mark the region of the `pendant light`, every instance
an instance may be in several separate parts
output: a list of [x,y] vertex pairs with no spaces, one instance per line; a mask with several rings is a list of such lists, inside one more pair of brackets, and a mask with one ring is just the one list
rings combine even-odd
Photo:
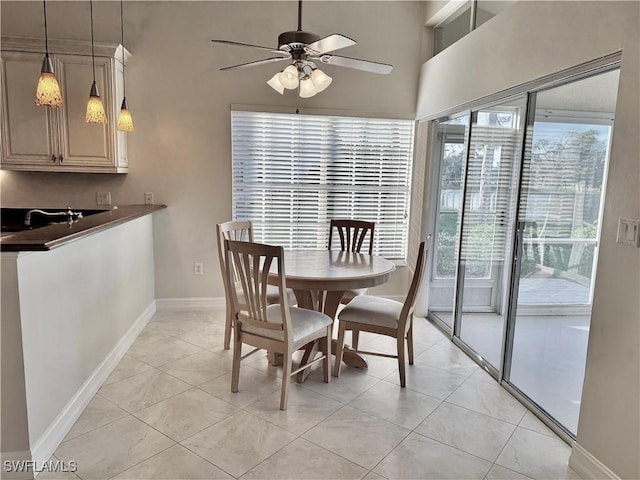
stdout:
[[98,123],[105,124],[107,120],[102,100],[99,95],[99,94],[95,78],[95,60],[94,43],[93,20],[93,13],[92,0],[90,0],[91,37],[92,57],[93,81],[90,92],[89,100],[87,104],[86,115],[86,123]]
[[121,131],[130,132],[134,132],[134,126],[132,117],[127,105],[126,96],[125,62],[124,32],[123,11],[123,0],[120,0],[121,31],[122,58],[123,78],[123,99],[117,125],[117,130]]
[[63,102],[59,85],[54,72],[52,63],[48,53],[48,37],[47,28],[46,5],[46,1],[43,0],[44,23],[45,39],[45,57],[42,64],[41,73],[37,86],[35,101],[36,105],[40,106],[59,107],[63,107]]

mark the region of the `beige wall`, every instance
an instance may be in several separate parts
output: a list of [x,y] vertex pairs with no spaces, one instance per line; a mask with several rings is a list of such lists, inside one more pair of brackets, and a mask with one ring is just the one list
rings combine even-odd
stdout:
[[[354,38],[358,43],[340,54],[394,64],[394,72],[386,77],[327,65],[326,72],[335,78],[330,88],[312,99],[300,99],[290,92],[281,97],[264,83],[279,68],[272,65],[239,72],[220,72],[218,68],[270,56],[252,49],[209,44],[212,38],[228,39],[267,46],[276,45],[278,33],[297,28],[296,2],[125,2],[126,47],[134,54],[127,68],[127,96],[136,124],[136,132],[129,135],[130,173],[123,175],[47,174],[2,171],[2,206],[83,207],[95,206],[96,191],[111,191],[114,204],[142,203],[144,191],[154,191],[156,202],[168,204],[169,209],[154,216],[157,298],[223,297],[223,288],[219,272],[215,240],[215,224],[231,218],[230,104],[244,104],[294,107],[366,112],[393,117],[414,118],[421,56],[424,11],[421,2],[305,2],[303,8],[303,28],[323,35],[338,32]],[[88,2],[51,2],[47,4],[49,36],[57,38],[85,40],[90,39]],[[2,35],[42,36],[42,4],[38,2],[1,2]],[[120,42],[119,2],[102,1],[94,3],[95,41]],[[193,276],[193,262],[205,263],[205,276]],[[384,287],[389,294],[396,293],[393,284]]]
[[462,104],[620,50],[623,54],[601,241],[585,378],[577,440],[578,444],[619,476],[625,478],[640,479],[640,300],[640,249],[616,245],[616,226],[619,217],[640,218],[640,164],[638,152],[640,100],[638,95],[639,77],[639,35],[640,5],[636,2],[534,2],[520,1],[423,65],[418,106],[418,118],[429,117]]

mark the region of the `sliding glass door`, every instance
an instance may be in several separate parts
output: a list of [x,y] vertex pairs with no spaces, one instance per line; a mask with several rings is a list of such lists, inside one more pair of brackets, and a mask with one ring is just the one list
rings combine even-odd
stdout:
[[539,92],[535,96],[535,109],[530,129],[532,133],[523,163],[522,190],[518,218],[518,266],[512,323],[510,366],[505,376],[508,381],[572,434],[576,433],[585,366],[602,206],[619,71],[615,70],[555,88]]
[[561,433],[575,437],[582,391],[609,149],[617,91],[618,72],[616,63],[589,74],[583,73],[545,88],[435,122],[434,153],[437,158],[437,193],[431,196],[436,206],[429,298],[429,315],[452,336],[453,341]]
[[526,96],[516,100],[472,113],[472,118],[469,153],[467,162],[461,237],[457,279],[456,316],[458,320],[453,333],[459,338],[497,372],[500,368],[507,307],[507,298],[511,260],[518,179],[526,103]]

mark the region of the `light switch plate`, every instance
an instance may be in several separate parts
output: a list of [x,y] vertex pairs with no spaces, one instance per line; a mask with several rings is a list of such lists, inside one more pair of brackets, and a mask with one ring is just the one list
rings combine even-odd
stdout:
[[619,218],[617,237],[617,243],[624,245],[636,247],[640,247],[640,220],[629,219],[625,218]]

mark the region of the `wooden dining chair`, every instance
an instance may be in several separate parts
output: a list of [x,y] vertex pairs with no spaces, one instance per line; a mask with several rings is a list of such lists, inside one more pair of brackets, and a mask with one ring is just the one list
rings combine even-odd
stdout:
[[362,331],[389,336],[397,339],[397,354],[395,355],[359,350],[356,339],[351,347],[358,353],[397,359],[398,363],[401,387],[405,387],[406,382],[405,363],[405,340],[407,348],[409,364],[413,365],[413,314],[416,298],[423,277],[426,261],[427,253],[424,240],[420,245],[415,269],[409,291],[403,303],[380,297],[365,295],[354,298],[338,315],[339,327],[334,370],[334,376],[340,375],[345,338],[345,333],[348,329],[355,337]]
[[[225,294],[226,309],[224,343],[224,349],[229,350],[233,321],[231,298],[231,292],[232,288],[238,292],[241,303],[244,303],[238,277],[234,273],[233,277],[234,281],[230,284],[228,282],[226,257],[224,253],[224,241],[228,240],[254,242],[252,223],[247,220],[237,220],[224,222],[216,225],[218,245],[218,250],[219,262],[222,275]],[[279,302],[280,298],[278,288],[270,285],[267,292],[267,300],[269,304],[275,304]],[[297,301],[294,292],[290,289],[287,290],[287,301],[292,305],[296,305]]]
[[346,219],[332,219],[330,222],[330,229],[328,249],[331,250],[334,243],[332,238],[335,230],[339,237],[341,250],[357,253],[361,253],[362,247],[368,233],[368,250],[366,251],[369,255],[373,255],[373,244],[375,224],[374,222]]
[[[340,242],[340,250],[358,253],[362,253],[362,247],[368,247],[364,253],[373,254],[373,246],[375,223],[364,221],[348,219],[332,219],[330,222],[330,230],[328,248],[330,251],[336,243],[333,239],[334,232],[336,232]],[[347,290],[344,294],[341,300],[341,304],[347,304],[357,296],[367,294],[368,288]]]
[[[331,339],[333,319],[323,313],[314,310],[292,307],[285,301],[269,305],[267,297],[269,271],[276,264],[277,284],[281,299],[286,298],[286,285],[284,265],[284,251],[282,247],[254,243],[225,240],[224,244],[227,258],[227,264],[234,267],[226,269],[229,283],[234,281],[233,270],[239,279],[246,305],[240,304],[236,289],[231,289],[234,321],[234,340],[231,389],[234,393],[238,391],[240,366],[241,360],[261,349],[281,353],[283,357],[283,372],[280,405],[281,411],[286,409],[290,377],[322,360],[323,362],[324,380],[327,384],[330,380]],[[301,347],[316,340],[320,340],[322,355],[292,371],[292,354]],[[241,356],[242,344],[247,344],[257,348],[246,355]]]

